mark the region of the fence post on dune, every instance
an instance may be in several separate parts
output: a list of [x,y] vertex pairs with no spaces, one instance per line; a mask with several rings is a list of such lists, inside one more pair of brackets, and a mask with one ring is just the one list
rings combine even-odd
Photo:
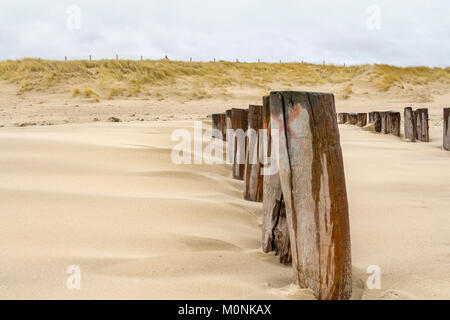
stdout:
[[352,291],[352,273],[350,235],[347,194],[340,138],[336,117],[334,95],[325,93],[295,92],[272,92],[270,96],[272,130],[279,130],[279,172],[281,187],[284,198],[290,238],[294,271],[298,284],[303,288],[310,288],[318,299],[323,300],[350,299]]
[[[262,235],[262,250],[266,253],[273,251],[280,257],[280,262],[284,264],[288,264],[292,263],[290,240],[285,207],[281,187],[279,175],[278,171],[271,174],[265,174],[263,181],[263,212]],[[263,99],[263,127],[267,132],[266,146],[263,151],[266,159],[272,158],[272,145],[270,96],[265,96]],[[264,165],[270,165],[266,163]]]
[[415,142],[416,141],[417,131],[415,113],[411,107],[408,107],[404,109],[404,125],[405,139],[407,139],[411,141],[411,142]]
[[450,151],[450,108],[444,108],[443,113],[444,118],[443,119],[443,136],[444,134],[443,141],[443,146],[444,150]]
[[358,113],[357,116],[357,125],[360,127],[365,127],[367,124],[367,113]]
[[428,109],[426,108],[420,108],[415,111],[416,120],[417,126],[417,134],[416,138],[420,141],[425,142],[429,142],[429,118]]
[[248,128],[248,109],[244,109],[233,108],[231,111],[231,126],[234,134],[230,137],[233,140],[231,141],[233,148],[233,178],[239,180],[243,180],[244,178],[245,167],[246,141],[246,131]]
[[259,133],[263,126],[262,112],[263,106],[261,105],[249,105],[248,120],[247,143],[245,164],[244,183],[244,199],[248,201],[258,202],[262,202],[263,196],[263,177],[261,173],[262,166],[261,165],[259,153]]

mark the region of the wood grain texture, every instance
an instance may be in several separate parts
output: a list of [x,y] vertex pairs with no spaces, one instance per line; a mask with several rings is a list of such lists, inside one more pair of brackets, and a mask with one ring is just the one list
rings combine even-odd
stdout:
[[367,113],[358,113],[357,116],[357,126],[361,127],[365,127],[367,124]]
[[443,146],[444,150],[450,151],[450,108],[445,108],[443,111],[443,136],[444,134],[443,141]]
[[[262,235],[262,250],[267,253],[274,251],[280,258],[280,262],[289,265],[292,261],[289,232],[287,225],[287,220],[285,206],[281,189],[279,174],[277,173],[264,176],[263,183],[263,212]],[[268,145],[267,150],[267,157],[271,157],[271,145],[272,141],[271,137],[270,96],[265,96],[263,99],[263,128],[267,130],[268,137],[267,141]]]
[[405,139],[412,141],[410,142],[415,142],[416,140],[417,133],[416,120],[415,113],[411,107],[408,107],[404,109],[404,125]]
[[233,142],[233,178],[239,180],[244,180],[245,167],[246,141],[245,133],[248,128],[248,109],[244,109],[233,108],[231,111],[231,126],[233,130]]
[[247,142],[245,166],[244,181],[244,199],[248,201],[258,202],[262,202],[263,196],[263,175],[261,174],[262,164],[261,164],[259,151],[260,147],[259,142],[259,133],[263,128],[263,105],[250,105],[248,115],[248,125]]
[[339,124],[343,124],[347,123],[348,119],[348,113],[339,113],[338,116],[338,122]]
[[335,109],[334,95],[325,93],[291,92],[272,92],[270,96],[272,130],[280,130],[279,139],[279,175],[286,211],[294,272],[298,284],[303,288],[310,288],[318,299],[349,299],[352,292],[352,273],[350,235],[348,205],[342,153]]
[[423,142],[428,142],[430,141],[429,134],[429,118],[428,109],[426,108],[420,108],[415,111],[415,114],[417,126],[417,134],[416,139]]

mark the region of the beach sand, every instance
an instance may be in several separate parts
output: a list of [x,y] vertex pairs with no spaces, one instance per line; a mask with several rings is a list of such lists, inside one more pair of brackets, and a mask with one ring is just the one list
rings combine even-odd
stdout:
[[[171,160],[171,132],[181,128],[193,130],[193,120],[110,123],[72,123],[64,125],[0,128],[0,299],[313,299],[312,293],[292,285],[292,271],[290,267],[281,265],[273,254],[263,254],[260,247],[262,205],[242,200],[243,183],[232,179],[229,165],[175,165]],[[438,117],[440,108],[430,110],[438,120],[431,125],[431,143],[407,143],[400,138],[377,134],[347,124],[340,127],[350,209],[354,279],[354,299],[450,299],[450,152],[441,151],[442,131]],[[371,265],[380,266],[382,273],[382,290],[368,290],[365,285],[368,277],[366,270]],[[79,266],[81,271],[81,290],[69,290],[65,284],[70,275],[65,272],[70,265]],[[203,119],[205,126],[210,125],[209,120]]]

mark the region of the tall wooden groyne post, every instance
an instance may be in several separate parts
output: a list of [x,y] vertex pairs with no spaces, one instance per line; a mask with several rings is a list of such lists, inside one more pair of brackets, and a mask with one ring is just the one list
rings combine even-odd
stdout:
[[262,202],[263,196],[263,175],[261,174],[262,164],[260,160],[260,147],[259,136],[260,132],[263,128],[263,105],[249,105],[248,119],[247,142],[245,165],[244,182],[244,199],[249,201],[258,202]]
[[279,130],[279,172],[281,188],[285,205],[292,253],[293,266],[297,282],[303,288],[310,288],[318,299],[349,299],[352,292],[352,270],[348,204],[342,154],[333,94],[305,92],[272,92],[270,96],[272,130]]

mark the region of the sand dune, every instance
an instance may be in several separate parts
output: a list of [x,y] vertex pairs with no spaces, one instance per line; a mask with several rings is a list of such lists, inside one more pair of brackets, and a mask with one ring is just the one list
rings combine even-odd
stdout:
[[[171,147],[170,134],[176,128],[192,129],[192,121],[184,121],[72,124],[48,127],[2,128],[0,135],[0,298],[39,299],[105,299],[312,299],[313,295],[290,284],[292,276],[290,267],[279,265],[277,257],[261,253],[260,245],[262,205],[243,201],[242,196],[243,183],[231,179],[231,169],[226,165],[174,165],[170,160]],[[450,206],[450,154],[440,150],[442,138],[438,127],[432,127],[430,144],[404,142],[394,137],[374,134],[356,127],[343,125],[341,131],[350,205],[353,259],[355,280],[354,299],[450,298],[449,256]],[[382,290],[365,290],[366,270],[369,265],[379,265],[382,270]],[[77,292],[66,289],[66,268],[71,265],[81,266],[82,288]]]

